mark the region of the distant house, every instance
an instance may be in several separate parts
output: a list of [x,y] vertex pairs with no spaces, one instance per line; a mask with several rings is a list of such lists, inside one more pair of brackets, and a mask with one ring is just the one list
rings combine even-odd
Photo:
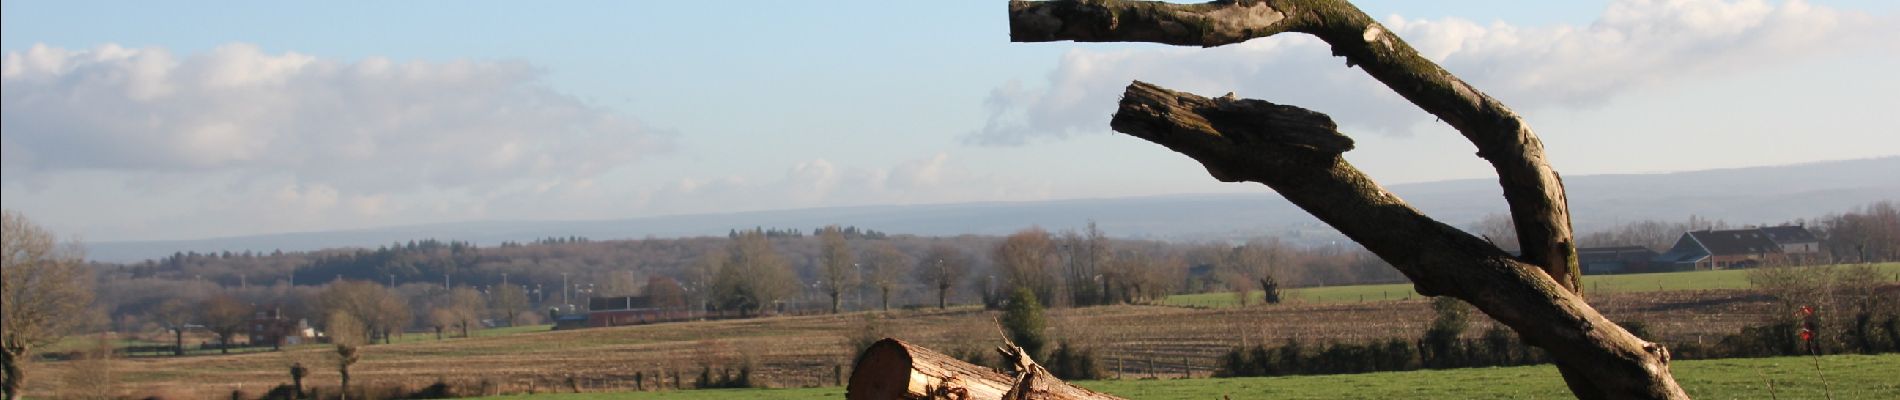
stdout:
[[1660,255],[1654,251],[1642,246],[1622,246],[1612,247],[1578,248],[1578,264],[1585,274],[1607,274],[1649,272],[1655,269],[1650,264]]
[[645,324],[686,320],[692,318],[688,310],[682,307],[670,308],[655,306],[653,299],[647,296],[617,296],[613,297],[593,297],[589,299],[589,305],[585,321],[586,327],[604,327]]
[[1710,230],[1685,232],[1669,251],[1656,258],[1656,262],[1671,264],[1675,269],[1696,270],[1711,270],[1749,267],[1778,258],[1782,255],[1782,247],[1760,228],[1732,230]]
[[1821,241],[1803,226],[1799,225],[1782,225],[1784,226],[1763,227],[1759,229],[1780,247],[1781,253],[1793,259],[1800,261],[1810,261],[1821,253]]
[[315,330],[309,326],[307,320],[291,320],[283,316],[280,309],[273,307],[271,310],[256,312],[249,326],[248,338],[250,343],[254,345],[264,345],[269,344],[276,348],[285,345],[296,345],[304,343],[309,339],[317,336]]

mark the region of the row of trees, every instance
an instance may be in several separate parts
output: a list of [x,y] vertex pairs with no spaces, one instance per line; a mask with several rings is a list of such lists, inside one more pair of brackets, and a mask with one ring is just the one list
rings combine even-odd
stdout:
[[[1830,214],[1810,220],[1801,218],[1780,224],[1804,226],[1822,240],[1826,261],[1845,263],[1900,261],[1900,207],[1892,201],[1880,201],[1839,213]],[[1578,235],[1579,247],[1639,246],[1661,251],[1670,248],[1685,232],[1701,230],[1723,230],[1737,227],[1723,220],[1692,216],[1682,221],[1643,220],[1623,224],[1599,231]],[[1469,225],[1470,231],[1507,250],[1516,250],[1517,242],[1515,230],[1508,215],[1492,213]]]
[[1092,222],[1085,230],[1053,233],[1034,226],[975,249],[950,241],[926,244],[921,252],[904,250],[902,241],[878,240],[848,241],[848,231],[830,225],[813,231],[818,247],[802,273],[793,270],[790,259],[767,232],[759,230],[735,231],[727,248],[705,252],[685,275],[687,292],[708,308],[748,315],[760,314],[799,295],[802,289],[822,299],[831,313],[843,311],[845,298],[861,291],[872,293],[880,308],[888,309],[894,297],[911,287],[943,309],[962,288],[971,288],[987,307],[1000,307],[1008,294],[1020,289],[1029,290],[1045,306],[1084,306],[1151,301],[1190,288],[1209,290],[1232,288],[1247,294],[1257,290],[1269,292],[1268,300],[1278,302],[1278,289],[1305,274],[1294,272],[1309,266],[1377,267],[1364,261],[1374,259],[1339,248],[1303,249],[1274,240],[1257,240],[1239,245],[1213,244],[1186,246],[1154,242],[1114,241]]
[[[847,239],[847,231],[836,226],[828,226],[815,231],[819,242],[818,254],[812,262],[811,288],[828,299],[830,312],[839,313],[844,296],[859,290],[875,291],[882,309],[889,310],[892,296],[912,283],[933,291],[939,308],[947,307],[950,297],[968,275],[974,263],[965,251],[948,244],[934,244],[920,257],[912,257],[892,243],[881,241],[862,242],[861,248],[855,251]],[[736,232],[727,249],[705,253],[687,274],[687,291],[697,295],[712,308],[752,315],[766,312],[766,308],[794,296],[801,288],[787,258],[776,249],[766,232],[758,230]]]
[[[427,275],[442,274],[442,281],[472,287],[498,311],[482,314],[506,323],[537,306],[559,306],[567,302],[549,303],[552,292],[573,295],[580,282],[600,286],[594,293],[606,295],[646,294],[680,309],[716,309],[750,316],[788,306],[842,312],[854,298],[863,309],[912,302],[945,306],[966,295],[994,307],[1015,288],[1029,288],[1048,307],[1141,302],[1183,292],[1232,291],[1244,301],[1277,302],[1281,289],[1304,286],[1398,281],[1400,277],[1382,261],[1354,245],[1301,247],[1268,237],[1237,243],[1185,244],[1111,239],[1093,223],[1084,229],[1054,232],[1032,227],[1001,238],[972,237],[933,238],[869,236],[850,227],[827,226],[813,230],[812,236],[774,236],[764,229],[732,232],[733,239],[658,239],[596,242],[580,238],[551,239],[499,248],[484,248],[461,242],[422,241],[394,244],[373,250],[265,254],[180,254],[158,262],[105,269],[99,284],[101,300],[123,329],[135,326],[170,296],[238,286],[237,297],[250,303],[284,305],[285,292],[302,292],[305,285],[353,279],[419,285]],[[1889,202],[1815,220],[1812,228],[1844,253],[1891,254],[1891,240],[1880,239],[1896,218]],[[1662,248],[1684,229],[1726,228],[1726,222],[1693,218],[1683,222],[1642,221],[1582,236],[1586,245],[1643,245]],[[299,259],[306,263],[267,285],[250,284],[267,279],[268,273],[182,278],[161,271],[174,268],[202,273],[218,265],[269,271]],[[670,273],[666,263],[614,267],[627,254],[666,255],[688,265]],[[411,306],[412,321],[417,325],[453,329],[451,314]],[[1512,242],[1508,225],[1480,224],[1476,230],[1504,245]],[[405,289],[405,298],[415,304],[431,304],[418,289]],[[572,285],[541,283],[571,277]],[[292,282],[303,283],[288,290],[272,289]],[[654,292],[655,281],[668,286]]]
[[1900,207],[1892,201],[1882,201],[1837,214],[1832,214],[1818,219],[1810,226],[1824,241],[1824,247],[1834,260],[1846,262],[1873,262],[1900,261]]
[[[1005,238],[984,236],[920,237],[833,226],[816,229],[812,235],[774,237],[766,230],[733,231],[732,238],[688,238],[596,241],[570,237],[484,248],[464,242],[425,240],[391,244],[377,248],[265,253],[181,253],[159,260],[128,264],[98,264],[101,298],[114,318],[149,315],[162,293],[199,293],[203,290],[149,290],[145,288],[217,287],[249,290],[286,285],[303,288],[341,280],[384,282],[396,286],[431,282],[446,286],[488,287],[525,286],[534,302],[588,290],[598,295],[632,295],[645,293],[647,280],[656,276],[672,278],[688,289],[689,303],[737,311],[741,303],[755,311],[789,301],[807,310],[819,295],[841,311],[857,300],[860,307],[934,302],[955,303],[962,297],[996,299],[1012,281],[1010,273],[1046,269],[1050,277],[1037,284],[1048,303],[1081,305],[1141,301],[1183,291],[1222,290],[1231,286],[1206,268],[1223,264],[1218,257],[1202,256],[1232,250],[1232,244],[1192,244],[1110,239],[1099,228],[1040,235],[1046,243],[1015,249],[1042,253],[1043,261],[1026,263],[999,256],[995,249]],[[758,267],[745,251],[734,252],[732,243],[761,232],[768,246],[760,247],[757,238],[745,239],[754,253],[769,247],[790,271],[777,286],[712,285],[717,267],[731,262],[742,270]],[[1324,283],[1388,282],[1399,278],[1383,265],[1349,262],[1326,262],[1320,257],[1286,262],[1287,276],[1305,276]],[[1349,254],[1360,250],[1343,247],[1311,249],[1314,253]],[[1297,279],[1280,278],[1281,284],[1298,285]],[[777,263],[770,258],[756,258],[758,262]],[[775,274],[776,267],[759,270]]]

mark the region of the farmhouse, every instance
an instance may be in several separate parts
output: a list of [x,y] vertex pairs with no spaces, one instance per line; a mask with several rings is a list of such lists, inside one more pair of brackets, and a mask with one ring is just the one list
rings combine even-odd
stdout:
[[262,345],[269,344],[274,347],[303,344],[311,338],[317,337],[314,329],[310,327],[307,320],[299,319],[294,321],[285,317],[279,308],[273,307],[266,311],[259,311],[255,313],[249,325],[248,334],[249,343],[253,345]]
[[1791,255],[1796,254],[1812,254],[1820,252],[1820,240],[1803,226],[1797,225],[1782,225],[1784,226],[1763,227],[1759,229],[1781,248],[1782,253]]
[[1695,270],[1709,270],[1752,267],[1768,261],[1781,259],[1783,252],[1781,244],[1776,243],[1761,227],[1732,230],[1703,230],[1684,233],[1670,250],[1657,258],[1657,262],[1673,264],[1676,269]]
[[692,317],[685,307],[663,307],[656,305],[650,296],[616,296],[614,297],[591,297],[585,321],[585,327],[603,327],[644,324],[687,320]]

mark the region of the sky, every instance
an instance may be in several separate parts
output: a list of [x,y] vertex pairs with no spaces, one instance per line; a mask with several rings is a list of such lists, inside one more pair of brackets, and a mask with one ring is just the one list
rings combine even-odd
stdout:
[[[1384,184],[1493,176],[1461,137],[1307,37],[1289,34],[1210,49],[1122,43],[1009,43],[1004,1],[913,1],[539,2],[447,1],[270,3],[233,1],[125,2],[8,0],[0,6],[0,201],[43,226],[84,241],[167,240],[488,220],[586,220],[839,206],[1036,200],[1266,191],[1261,185],[1216,182],[1191,160],[1144,141],[1112,133],[1107,126],[1122,87],[1137,79],[1214,97],[1228,92],[1329,113],[1359,145],[1346,157]],[[1666,172],[1900,155],[1900,136],[1890,118],[1900,106],[1900,2],[1877,0],[1362,1],[1354,3],[1446,68],[1516,109],[1544,139],[1554,166],[1565,175]]]

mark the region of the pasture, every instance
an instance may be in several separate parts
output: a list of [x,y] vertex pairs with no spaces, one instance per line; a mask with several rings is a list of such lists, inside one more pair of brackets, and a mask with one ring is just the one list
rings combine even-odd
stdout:
[[[1132,399],[1155,400],[1198,400],[1223,398],[1326,399],[1557,399],[1572,398],[1553,366],[1535,366],[1370,373],[1366,374],[1246,378],[1145,379],[1075,382],[1080,386]],[[1828,394],[1841,399],[1900,399],[1900,365],[1900,355],[1843,355],[1820,357],[1820,365],[1828,383],[1824,385],[1815,370],[1815,359],[1807,357],[1676,361],[1671,369],[1690,396],[1703,399],[1747,399],[1771,397],[1769,382],[1773,384],[1772,397],[1796,399],[1823,398]],[[842,399],[845,389],[837,387],[789,389],[726,389],[644,392],[610,392],[548,395],[487,397],[494,400],[509,399],[591,400],[598,399],[667,400],[728,399]]]
[[[1583,279],[1586,295],[1680,291],[1749,289],[1748,270],[1715,270],[1640,274],[1586,275]],[[1397,284],[1329,286],[1289,289],[1286,295],[1290,302],[1323,303],[1348,303],[1414,299],[1419,297],[1410,283]],[[1161,302],[1165,305],[1188,307],[1230,307],[1238,305],[1238,296],[1230,291],[1169,296]],[[1877,271],[1891,281],[1900,280],[1900,263],[1874,264]],[[1264,295],[1256,290],[1250,294],[1249,304],[1258,304]]]
[[[559,331],[525,327],[480,332],[474,337],[435,341],[433,335],[412,333],[393,344],[368,346],[353,371],[354,381],[370,385],[422,386],[441,380],[457,385],[484,385],[496,393],[546,392],[565,386],[566,377],[577,376],[584,391],[626,391],[641,377],[651,386],[658,375],[675,384],[679,375],[690,385],[701,368],[754,367],[754,381],[772,387],[833,387],[864,337],[899,337],[947,353],[984,351],[998,343],[993,312],[965,305],[949,309],[806,316],[788,316]],[[1427,300],[1357,303],[1297,303],[1255,307],[1197,308],[1131,305],[1049,310],[1050,334],[1064,342],[1095,349],[1108,374],[1128,379],[1210,376],[1219,355],[1234,347],[1295,339],[1310,343],[1360,341],[1420,335],[1432,317]],[[288,381],[287,370],[293,362],[311,366],[310,386],[335,386],[334,353],[328,346],[305,345],[278,352],[115,359],[108,362],[72,361],[35,363],[28,393],[51,394],[82,382],[126,395],[162,395],[169,398],[227,397],[233,389],[255,394]],[[1590,301],[1616,321],[1643,321],[1664,341],[1686,341],[1732,333],[1773,316],[1773,303],[1746,290],[1595,295]]]

